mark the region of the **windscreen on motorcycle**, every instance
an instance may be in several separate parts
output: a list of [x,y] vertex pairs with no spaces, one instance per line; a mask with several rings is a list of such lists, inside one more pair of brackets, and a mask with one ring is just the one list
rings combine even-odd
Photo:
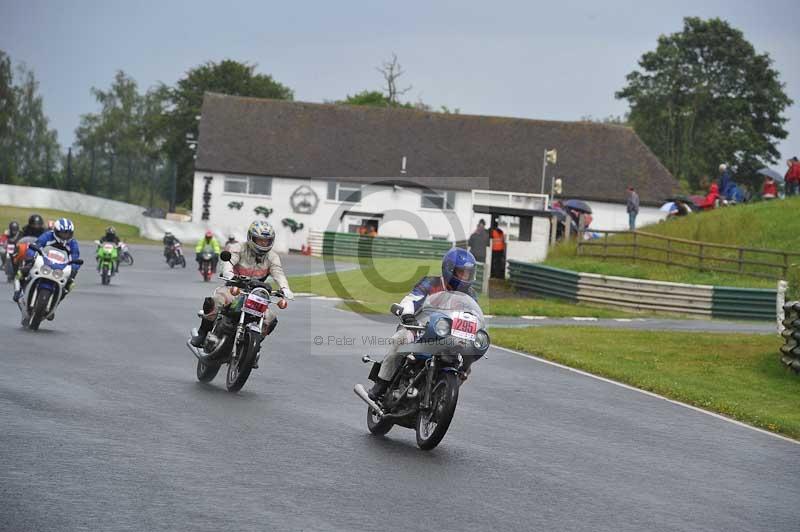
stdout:
[[439,292],[427,297],[420,311],[421,314],[436,311],[451,314],[455,312],[468,312],[474,315],[478,320],[478,327],[482,329],[485,325],[484,317],[481,309],[477,302],[471,297],[463,292],[451,291]]

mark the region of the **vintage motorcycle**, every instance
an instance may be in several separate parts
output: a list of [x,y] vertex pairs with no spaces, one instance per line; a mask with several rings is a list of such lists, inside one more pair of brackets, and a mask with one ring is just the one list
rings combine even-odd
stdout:
[[177,265],[181,265],[184,269],[186,266],[186,261],[184,256],[182,252],[182,248],[180,242],[175,242],[168,251],[166,261],[170,268],[173,268]]
[[209,282],[214,272],[214,250],[212,246],[206,244],[203,248],[200,254],[200,272],[203,278],[204,282]]
[[[394,375],[382,399],[377,402],[371,399],[363,385],[357,384],[353,391],[368,405],[367,426],[370,432],[377,435],[384,435],[395,425],[415,429],[417,445],[425,451],[436,447],[445,435],[455,412],[460,387],[469,374],[472,363],[483,356],[490,346],[490,338],[485,329],[485,320],[479,305],[467,294],[460,292],[439,292],[428,297],[412,323],[400,324],[415,335],[415,341],[401,346],[397,351],[407,356]],[[368,379],[376,381],[381,364],[364,355],[362,361],[373,365]],[[399,317],[402,312],[401,305],[392,305],[391,312]]]
[[[52,321],[55,311],[63,298],[66,285],[71,276],[72,266],[84,264],[82,259],[69,260],[69,254],[64,250],[54,246],[48,246],[41,248],[33,242],[30,246],[36,254],[23,295],[18,301],[18,305],[22,314],[22,325],[32,330],[38,330],[41,321],[46,318]],[[20,280],[15,280],[15,290],[20,289]]]
[[118,253],[117,246],[112,242],[104,242],[94,241],[97,246],[96,256],[98,264],[97,268],[101,276],[101,283],[104,285],[109,285],[111,278],[114,273],[117,262]]
[[[286,308],[287,302],[281,291],[273,291],[268,283],[245,277],[236,276],[226,281],[226,286],[232,287],[237,299],[219,311],[212,329],[208,334],[202,348],[195,348],[188,339],[187,346],[197,359],[196,375],[198,380],[205,383],[213,381],[223,363],[228,365],[226,380],[226,389],[231,392],[237,392],[243,387],[253,369],[258,367],[261,344],[268,331],[264,331],[264,324],[270,305],[274,303],[281,309]],[[230,261],[230,253],[224,250],[221,254],[221,260]],[[192,329],[191,336],[197,335],[197,329]]]
[[128,244],[120,241],[118,245],[118,253],[120,264],[124,264],[130,266],[134,265],[134,260],[133,256],[130,251]]

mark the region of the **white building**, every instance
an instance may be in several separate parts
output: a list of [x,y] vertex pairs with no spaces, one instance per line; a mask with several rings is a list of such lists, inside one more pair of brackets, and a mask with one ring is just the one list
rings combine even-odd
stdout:
[[278,249],[298,249],[308,242],[310,231],[356,231],[363,222],[375,228],[380,235],[464,241],[482,217],[488,224],[495,216],[510,236],[508,258],[542,260],[551,234],[547,195],[541,195],[542,157],[546,148],[558,149],[558,164],[548,167],[547,190],[553,177],[562,178],[565,198],[578,198],[588,202],[593,210],[592,228],[627,229],[628,219],[625,207],[626,187],[633,185],[641,197],[640,225],[664,218],[657,207],[678,188],[677,182],[629,128],[589,123],[550,122],[518,119],[446,114],[408,110],[302,103],[207,94],[202,108],[193,200],[193,219],[241,236],[252,219],[265,217],[279,229]]

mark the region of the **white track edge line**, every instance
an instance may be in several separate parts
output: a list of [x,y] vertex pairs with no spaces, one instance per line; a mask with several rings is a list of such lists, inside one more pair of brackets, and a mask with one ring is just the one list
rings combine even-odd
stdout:
[[703,409],[699,407],[665,397],[656,393],[641,389],[630,385],[574,368],[527,353],[496,345],[491,346],[506,351],[510,353],[530,359],[549,365],[561,368],[569,371],[614,385],[675,404],[745,428],[792,443],[796,445],[800,445],[800,441],[757,427],[748,424],[731,418],[718,413]]

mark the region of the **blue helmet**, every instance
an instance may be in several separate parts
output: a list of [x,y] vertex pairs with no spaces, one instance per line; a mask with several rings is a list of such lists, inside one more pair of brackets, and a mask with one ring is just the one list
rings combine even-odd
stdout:
[[65,244],[72,240],[74,233],[74,225],[72,221],[66,218],[59,218],[53,226],[53,232],[56,239],[60,244]]
[[469,289],[475,278],[476,264],[476,259],[469,251],[459,248],[453,248],[444,255],[442,262],[442,274],[443,280],[448,289],[465,292]]

